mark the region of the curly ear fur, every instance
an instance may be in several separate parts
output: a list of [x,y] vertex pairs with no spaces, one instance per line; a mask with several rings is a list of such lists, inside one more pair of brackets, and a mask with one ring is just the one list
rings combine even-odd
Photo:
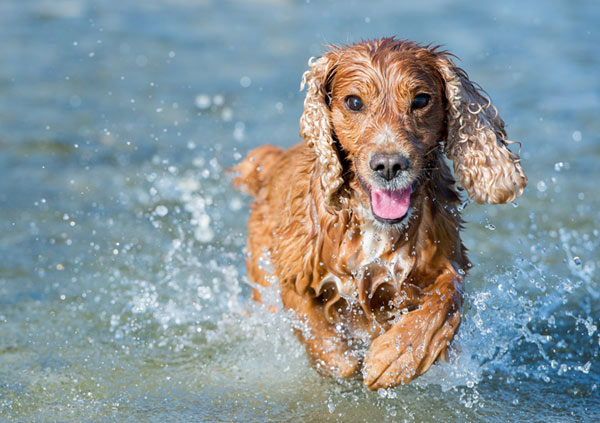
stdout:
[[336,198],[336,193],[343,183],[342,173],[343,168],[334,145],[334,141],[332,137],[332,130],[328,114],[328,108],[325,98],[328,94],[326,88],[326,83],[334,67],[331,55],[327,55],[317,59],[311,58],[308,63],[310,69],[304,72],[300,89],[303,90],[307,85],[307,92],[304,104],[304,110],[300,120],[300,136],[316,151],[320,167],[320,181],[323,189],[325,205],[331,209],[335,208]]
[[445,89],[448,102],[447,119],[448,131],[446,143],[446,154],[453,162],[455,174],[461,184],[466,190],[470,198],[480,203],[498,204],[513,201],[517,195],[521,195],[527,183],[527,179],[521,167],[519,156],[508,149],[507,145],[516,142],[507,140],[503,122],[496,109],[484,95],[478,85],[470,81],[466,73],[455,65],[446,55],[438,59],[438,66],[445,83]]

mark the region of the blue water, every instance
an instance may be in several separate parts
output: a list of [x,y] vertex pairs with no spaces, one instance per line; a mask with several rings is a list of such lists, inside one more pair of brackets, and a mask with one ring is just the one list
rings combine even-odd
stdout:
[[[591,422],[600,421],[600,189],[600,33],[600,8],[595,1],[476,2],[441,0],[427,2],[291,1],[146,0],[142,2],[75,0],[1,1],[0,9],[0,420],[13,422],[322,421],[367,422]],[[461,58],[464,69],[488,91],[508,125],[509,138],[522,141],[523,164],[530,181],[524,196],[511,206],[466,206],[464,239],[475,267],[467,279],[465,312],[452,361],[435,366],[413,384],[373,394],[359,380],[338,381],[317,375],[291,331],[286,312],[272,313],[250,301],[244,258],[248,198],[234,191],[225,170],[252,148],[267,142],[289,147],[297,142],[303,95],[297,89],[308,58],[323,51],[322,44],[350,42],[386,34],[443,45]],[[281,307],[274,289],[265,292],[266,306]]]

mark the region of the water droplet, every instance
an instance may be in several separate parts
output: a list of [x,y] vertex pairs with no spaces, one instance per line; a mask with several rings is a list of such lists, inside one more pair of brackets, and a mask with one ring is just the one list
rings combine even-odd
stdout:
[[245,124],[242,122],[236,122],[233,135],[234,137],[237,141],[241,141],[244,139],[245,135]]
[[547,189],[546,183],[543,181],[539,181],[536,186],[537,190],[540,192],[545,192]]
[[581,367],[581,371],[586,374],[588,374],[590,370],[591,366],[591,362],[589,360],[585,365]]
[[221,114],[221,118],[225,121],[231,121],[233,117],[233,113],[232,109],[228,107],[224,107]]
[[166,216],[168,213],[168,209],[166,206],[162,205],[158,205],[155,209],[155,213],[159,216],[162,217]]
[[198,109],[203,110],[208,109],[211,105],[211,99],[208,95],[202,94],[200,94],[196,96],[195,100],[195,104]]
[[243,76],[240,80],[240,85],[245,88],[249,87],[251,84],[251,78],[247,76]]
[[490,223],[489,223],[485,225],[485,228],[489,230],[494,231],[496,229],[495,225],[494,225]]
[[213,97],[213,103],[217,106],[221,106],[223,105],[225,100],[223,95],[219,94],[218,94]]
[[573,259],[574,264],[578,266],[579,266],[583,263],[582,262],[579,256],[574,256]]

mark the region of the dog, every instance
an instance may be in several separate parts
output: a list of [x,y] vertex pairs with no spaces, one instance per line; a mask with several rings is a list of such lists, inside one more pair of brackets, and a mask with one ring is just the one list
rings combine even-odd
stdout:
[[[342,46],[331,46],[321,58],[309,60],[309,70],[304,73],[300,90],[307,88],[299,134],[305,141],[286,150],[270,145],[259,147],[235,167],[234,185],[254,197],[248,224],[247,267],[250,279],[263,287],[278,282],[283,306],[298,319],[294,330],[316,366],[322,372],[344,378],[362,371],[364,383],[371,391],[406,383],[427,371],[439,357],[444,358],[460,322],[464,277],[471,266],[459,234],[462,227],[460,189],[477,203],[508,203],[521,194],[527,183],[518,155],[509,149],[503,121],[479,85],[469,80],[468,74],[453,63],[453,55],[438,48],[394,38],[384,38]],[[260,302],[260,291],[253,289],[253,298]],[[453,162],[453,174],[445,158]]]

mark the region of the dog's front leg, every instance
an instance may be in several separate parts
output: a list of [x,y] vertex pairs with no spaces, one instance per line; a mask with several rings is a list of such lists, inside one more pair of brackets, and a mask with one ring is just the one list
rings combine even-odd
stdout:
[[358,369],[360,360],[351,350],[342,335],[336,331],[335,325],[328,322],[318,301],[308,295],[300,295],[293,288],[283,286],[282,291],[282,298],[285,308],[293,310],[296,320],[295,333],[304,344],[307,352],[314,362],[319,370],[324,373],[344,378],[353,375]]
[[462,280],[456,273],[448,271],[438,277],[434,283],[425,288],[422,300],[418,308],[400,316],[387,332],[375,339],[370,347],[364,362],[363,372],[364,376],[364,383],[372,390],[391,387],[408,382],[425,372],[440,355],[444,353],[460,323],[460,310],[462,303]]

